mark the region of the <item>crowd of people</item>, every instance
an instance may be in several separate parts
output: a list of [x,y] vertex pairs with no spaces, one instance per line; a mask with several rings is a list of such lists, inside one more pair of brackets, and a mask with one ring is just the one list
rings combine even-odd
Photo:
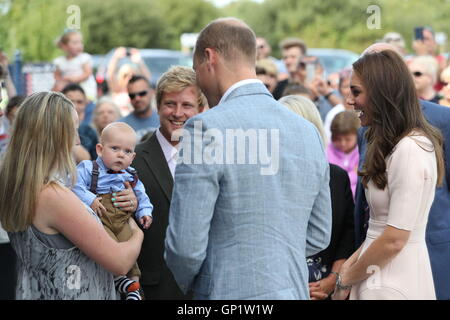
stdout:
[[[150,80],[152,76],[136,49],[117,48],[106,71],[109,95],[98,96],[90,55],[84,52],[82,33],[67,29],[57,44],[65,54],[57,59],[53,91],[35,93],[27,97],[17,95],[7,70],[8,59],[1,54],[0,79],[7,104],[0,120],[0,224],[0,299],[124,299],[128,300],[193,299],[292,299],[297,300],[450,299],[450,277],[444,268],[450,257],[450,116],[450,63],[438,52],[433,30],[429,27],[421,28],[422,36],[413,41],[414,54],[408,56],[403,36],[391,31],[381,41],[368,47],[351,67],[329,75],[317,57],[309,56],[306,42],[295,37],[280,42],[281,61],[271,56],[271,48],[264,37],[258,37],[242,20],[224,17],[210,22],[198,35],[193,58],[193,68],[174,66],[161,76],[154,89]],[[276,170],[262,175],[262,163],[251,161],[261,156],[262,130],[271,132],[270,161],[276,161]],[[236,143],[229,144],[230,132],[244,133],[245,147]],[[253,154],[251,133],[257,130],[259,153]],[[127,56],[133,64],[119,63]],[[217,160],[224,154],[226,164]]]

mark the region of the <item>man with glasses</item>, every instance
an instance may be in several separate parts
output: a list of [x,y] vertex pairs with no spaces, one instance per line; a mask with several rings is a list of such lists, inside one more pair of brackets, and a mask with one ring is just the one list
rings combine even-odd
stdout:
[[[440,74],[446,66],[447,64],[446,58],[442,55],[438,53],[439,49],[439,44],[437,43],[434,30],[429,26],[422,27],[417,27],[419,33],[421,29],[422,35],[421,39],[415,39],[413,42],[412,47],[415,53],[415,56],[430,56],[434,57],[438,65],[438,73]],[[438,78],[434,85],[434,90],[438,91],[442,90],[443,85]]]
[[151,87],[148,79],[142,76],[133,76],[128,83],[127,88],[129,97],[134,110],[127,116],[119,120],[120,122],[124,122],[131,126],[136,132],[140,141],[145,134],[155,131],[159,127],[160,123],[158,114],[152,110],[152,100],[154,96],[154,91]]
[[389,32],[384,35],[382,42],[388,43],[394,45],[402,55],[403,56],[407,55],[406,54],[406,48],[405,41],[403,37],[400,33],[394,32]]
[[277,81],[281,81],[287,79],[289,75],[284,62],[274,57],[270,56],[272,49],[270,45],[265,38],[261,37],[256,37],[256,50],[257,62],[261,60],[269,60],[276,65],[277,73]]
[[433,86],[436,84],[438,72],[438,64],[435,58],[431,56],[419,56],[412,58],[408,65],[414,80],[415,85],[417,93],[420,98],[421,99],[435,103],[439,103],[439,97]]
[[298,70],[298,66],[301,58],[306,55],[307,47],[303,40],[296,38],[288,38],[283,40],[280,44],[280,48],[282,52],[282,59],[284,63],[289,74],[289,78],[279,82],[273,93],[274,98],[277,99],[281,98],[284,90],[288,84],[294,82],[298,82],[296,79],[296,74]]

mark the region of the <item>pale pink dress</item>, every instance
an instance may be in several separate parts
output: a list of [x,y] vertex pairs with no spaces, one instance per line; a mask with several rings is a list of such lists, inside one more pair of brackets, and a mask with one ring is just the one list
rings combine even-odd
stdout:
[[368,233],[362,249],[361,254],[366,250],[375,239],[381,235],[387,225],[400,229],[410,231],[409,241],[397,256],[380,270],[377,266],[372,266],[371,270],[372,276],[352,288],[350,299],[355,300],[375,300],[402,299],[423,300],[436,299],[429,257],[425,239],[425,233],[429,211],[434,198],[437,176],[437,167],[434,149],[429,139],[419,135],[410,135],[401,140],[386,159],[387,165],[388,184],[384,190],[380,190],[370,181],[365,191],[370,210],[370,217]]

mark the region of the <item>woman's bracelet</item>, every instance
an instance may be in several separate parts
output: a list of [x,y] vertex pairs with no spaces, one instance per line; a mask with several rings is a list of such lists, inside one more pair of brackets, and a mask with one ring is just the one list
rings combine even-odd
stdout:
[[342,283],[342,279],[340,274],[336,272],[331,272],[331,273],[336,275],[336,288],[340,290],[349,290],[353,287],[350,285],[343,285]]

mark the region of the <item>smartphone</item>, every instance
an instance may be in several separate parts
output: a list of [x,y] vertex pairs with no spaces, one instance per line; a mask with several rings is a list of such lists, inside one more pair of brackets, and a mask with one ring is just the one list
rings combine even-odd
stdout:
[[416,27],[414,28],[415,36],[415,40],[419,40],[423,41],[424,37],[423,36],[423,32],[424,28],[422,27]]
[[313,63],[307,63],[306,66],[306,71],[307,75],[306,80],[308,83],[312,82],[314,80],[316,73],[316,65]]

